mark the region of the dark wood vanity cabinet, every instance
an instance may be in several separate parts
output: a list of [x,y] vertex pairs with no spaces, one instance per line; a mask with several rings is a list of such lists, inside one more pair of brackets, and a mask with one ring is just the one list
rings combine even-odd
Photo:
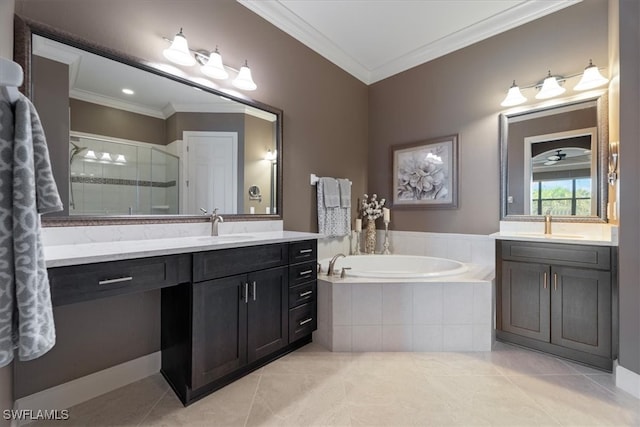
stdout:
[[[256,246],[197,253],[193,255],[193,284],[164,289],[162,295],[162,372],[184,404],[188,404],[260,367],[269,362],[311,341],[311,334],[315,327],[316,240],[299,242]],[[306,317],[299,318],[299,311],[303,311]]]
[[497,291],[497,338],[506,341],[548,352],[607,370],[611,370],[617,344],[615,315],[616,299],[615,248],[600,246],[510,241],[497,241]]

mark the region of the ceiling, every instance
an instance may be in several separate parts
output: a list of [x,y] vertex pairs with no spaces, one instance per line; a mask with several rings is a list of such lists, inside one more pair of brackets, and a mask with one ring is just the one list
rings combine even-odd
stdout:
[[371,84],[487,38],[577,3],[583,0],[237,0],[242,4],[366,84]]

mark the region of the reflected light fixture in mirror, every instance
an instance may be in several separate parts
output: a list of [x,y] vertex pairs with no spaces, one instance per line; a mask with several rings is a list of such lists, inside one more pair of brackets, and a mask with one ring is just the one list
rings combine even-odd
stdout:
[[550,70],[544,80],[535,84],[524,86],[517,86],[514,80],[506,96],[500,105],[504,107],[510,107],[519,105],[527,102],[527,97],[522,94],[521,89],[537,88],[538,92],[535,97],[537,99],[549,99],[563,94],[567,90],[561,86],[566,80],[573,77],[582,76],[580,82],[574,86],[573,90],[578,91],[583,91],[593,89],[605,85],[610,80],[601,74],[598,68],[589,59],[589,64],[582,73],[573,74],[565,77],[561,76],[552,76]]
[[257,89],[257,85],[253,80],[252,75],[246,60],[244,65],[238,70],[223,64],[222,58],[218,50],[218,46],[212,53],[206,50],[193,50],[188,47],[188,43],[181,28],[172,41],[166,38],[163,39],[171,42],[171,46],[163,51],[163,55],[170,61],[183,66],[192,66],[199,62],[201,72],[209,77],[216,79],[224,80],[229,77],[225,67],[237,73],[236,77],[232,82],[233,86],[246,91],[252,91]]

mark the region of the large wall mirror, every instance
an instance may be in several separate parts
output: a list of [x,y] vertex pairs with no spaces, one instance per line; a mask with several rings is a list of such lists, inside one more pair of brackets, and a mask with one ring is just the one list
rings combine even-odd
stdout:
[[213,84],[205,80],[193,81],[162,71],[157,67],[112,50],[90,44],[42,25],[16,18],[16,59],[25,69],[25,92],[35,104],[46,132],[54,174],[65,208],[64,212],[43,218],[44,225],[127,222],[196,221],[216,208],[227,218],[282,218],[282,184],[280,163],[282,156],[282,112],[275,108],[212,88]]
[[561,221],[574,222],[606,222],[607,193],[606,169],[608,154],[607,96],[605,92],[588,98],[564,103],[550,107],[532,109],[500,115],[501,179],[501,220],[540,220],[543,215],[549,213]]

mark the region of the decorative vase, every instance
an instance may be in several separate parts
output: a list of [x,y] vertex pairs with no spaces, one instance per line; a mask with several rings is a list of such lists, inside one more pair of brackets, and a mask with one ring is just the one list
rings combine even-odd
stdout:
[[374,254],[376,245],[376,231],[375,220],[368,220],[366,228],[365,241],[365,253],[370,254]]

